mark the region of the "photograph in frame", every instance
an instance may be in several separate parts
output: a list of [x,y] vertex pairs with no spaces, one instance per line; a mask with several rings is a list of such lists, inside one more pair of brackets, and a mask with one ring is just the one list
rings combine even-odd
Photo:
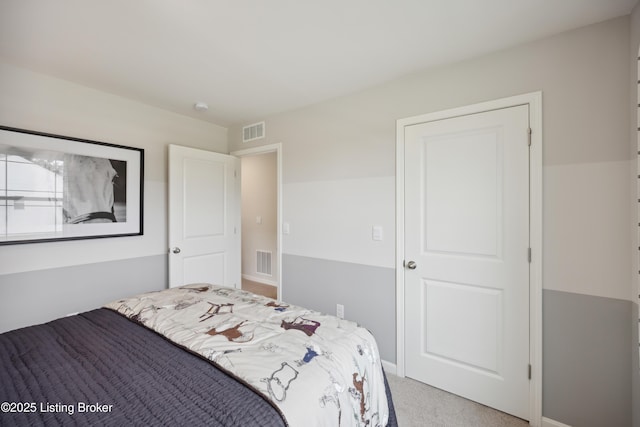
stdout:
[[0,245],[64,240],[143,235],[143,202],[144,150],[107,143],[0,126]]

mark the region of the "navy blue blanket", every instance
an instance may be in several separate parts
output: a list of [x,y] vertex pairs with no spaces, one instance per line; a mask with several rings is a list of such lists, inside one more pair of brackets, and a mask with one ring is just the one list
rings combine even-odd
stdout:
[[[169,342],[159,335],[107,309],[99,309],[43,324],[0,334],[0,425],[16,426],[60,425],[146,425],[285,426],[286,422],[276,408],[252,389],[218,369],[209,362]],[[398,426],[387,383],[390,412],[390,427]]]

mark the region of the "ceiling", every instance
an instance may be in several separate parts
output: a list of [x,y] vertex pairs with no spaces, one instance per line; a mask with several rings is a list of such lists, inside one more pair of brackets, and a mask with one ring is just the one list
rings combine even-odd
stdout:
[[[476,56],[586,25],[629,14],[638,0],[107,0],[0,0],[0,60],[178,113],[226,126],[255,121],[270,115],[350,93],[432,67]],[[208,103],[209,110],[202,113],[192,108],[197,101]]]

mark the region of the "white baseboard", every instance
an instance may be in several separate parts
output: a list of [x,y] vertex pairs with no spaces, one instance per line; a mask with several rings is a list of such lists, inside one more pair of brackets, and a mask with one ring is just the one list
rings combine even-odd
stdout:
[[245,279],[266,285],[277,287],[277,282],[266,279],[261,277],[248,275],[249,274],[242,274],[242,278]]
[[397,365],[393,363],[385,361],[386,360],[381,360],[381,363],[383,368],[386,373],[396,375],[397,371]]
[[571,426],[542,416],[542,420],[541,427],[571,427]]

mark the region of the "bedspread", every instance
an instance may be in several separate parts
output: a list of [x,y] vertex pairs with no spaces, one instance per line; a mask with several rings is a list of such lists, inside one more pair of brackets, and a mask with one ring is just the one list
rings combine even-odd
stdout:
[[208,359],[271,400],[292,426],[386,426],[389,412],[381,364],[376,343],[370,332],[353,322],[231,288],[205,284],[198,284],[144,294],[110,303],[106,306],[151,329],[177,344]]
[[286,425],[281,415],[265,398],[215,367],[208,361],[171,343],[158,334],[110,310],[104,308],[0,334],[0,402],[5,405],[0,412],[0,426],[179,426],[212,426],[216,427],[257,426],[282,427]]

